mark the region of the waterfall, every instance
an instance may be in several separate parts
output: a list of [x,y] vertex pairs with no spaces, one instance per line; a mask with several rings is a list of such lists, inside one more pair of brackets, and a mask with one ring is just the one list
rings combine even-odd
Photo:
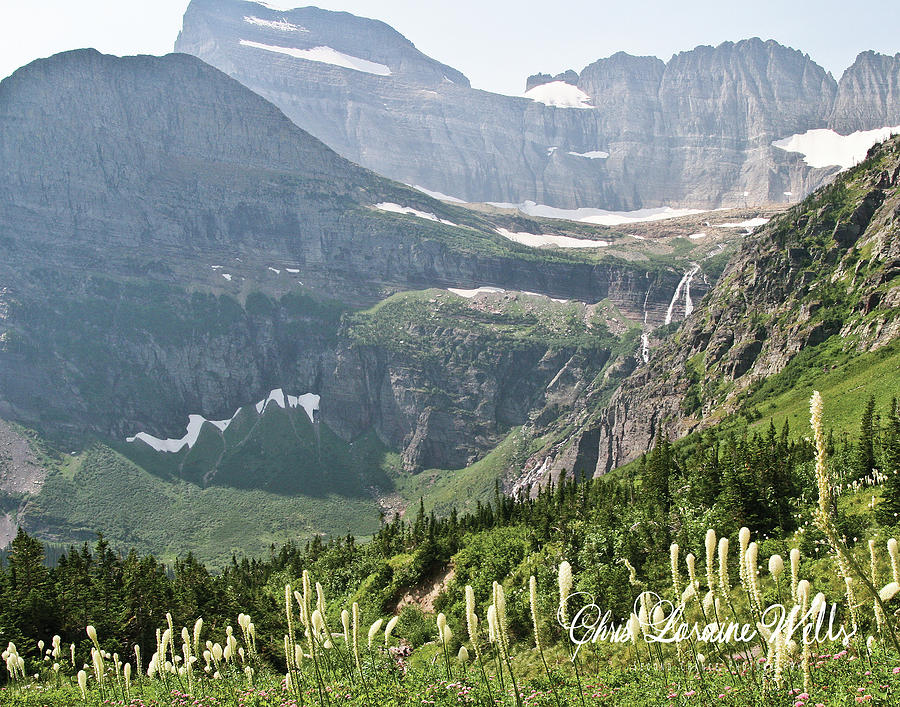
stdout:
[[691,314],[694,309],[693,303],[690,296],[690,286],[693,279],[700,269],[700,265],[694,264],[693,268],[688,275],[685,284],[685,319]]
[[668,307],[665,319],[664,324],[668,325],[672,320],[674,310],[683,290],[685,294],[684,305],[686,318],[693,310],[693,303],[690,297],[690,283],[701,267],[693,262],[691,269],[685,272],[683,276],[679,282]]
[[647,319],[648,315],[647,304],[652,286],[646,293],[643,305],[643,326],[641,336],[641,356],[644,363],[649,362],[649,336],[647,332]]

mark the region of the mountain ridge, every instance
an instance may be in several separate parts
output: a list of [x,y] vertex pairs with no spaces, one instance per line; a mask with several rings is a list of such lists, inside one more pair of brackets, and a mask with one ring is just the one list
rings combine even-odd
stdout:
[[[791,202],[831,179],[840,167],[811,168],[800,155],[775,148],[772,143],[811,130],[840,126],[854,131],[900,125],[900,108],[894,88],[900,68],[895,62],[857,60],[840,84],[802,52],[757,39],[698,48],[674,55],[669,61],[616,53],[581,70],[526,81],[527,90],[573,86],[559,95],[503,96],[445,81],[426,87],[402,75],[378,76],[271,50],[333,45],[341,42],[340,18],[297,41],[294,33],[279,32],[245,22],[250,3],[191,1],[176,47],[218,66],[281,107],[287,115],[348,158],[395,179],[472,202],[535,203],[569,209],[585,206],[627,211],[654,206],[718,206]],[[301,23],[302,11],[279,11],[263,8],[259,13],[271,22]],[[366,43],[359,43],[357,54],[370,60]]]

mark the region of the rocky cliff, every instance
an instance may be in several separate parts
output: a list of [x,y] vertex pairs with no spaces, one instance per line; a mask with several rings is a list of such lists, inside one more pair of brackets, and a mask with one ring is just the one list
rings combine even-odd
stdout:
[[719,206],[794,201],[834,176],[837,166],[812,167],[795,154],[773,147],[772,143],[812,129],[834,127],[843,132],[900,125],[896,94],[897,60],[865,52],[838,85],[830,75],[800,52],[759,38],[678,53],[668,62],[620,53],[587,66],[583,71],[528,77],[526,98],[503,96],[471,89],[464,78],[415,51],[407,40],[378,22],[306,7],[285,12],[241,0],[191,0],[175,49],[201,57],[275,103],[295,122],[350,159],[400,181],[468,200],[519,203],[528,200],[564,208],[635,209],[659,205]]
[[[0,84],[0,235],[5,256],[0,268],[0,415],[77,441],[87,432],[120,440],[140,429],[163,438],[175,436],[189,413],[219,420],[273,388],[323,393],[322,419],[349,440],[373,428],[390,448],[404,452],[407,469],[463,465],[492,447],[510,429],[544,407],[541,391],[578,352],[567,344],[474,334],[469,313],[460,322],[442,317],[435,332],[422,330],[425,315],[396,335],[457,352],[440,366],[422,349],[402,350],[356,341],[341,319],[400,290],[486,286],[576,300],[581,308],[607,299],[636,321],[647,311],[650,325],[659,323],[682,275],[676,268],[591,254],[525,247],[500,236],[493,218],[441,202],[354,165],[290,122],[277,108],[212,67],[189,55],[116,59],[85,49],[34,62]],[[542,225],[519,218],[504,225],[539,233]],[[698,277],[693,295],[699,299],[708,286]],[[607,353],[589,357],[599,369]]]
[[842,134],[888,125],[892,126],[900,124],[897,119],[900,114],[900,52],[892,57],[868,51],[860,54],[852,66],[845,71],[838,84],[833,108],[829,120],[829,126]]
[[550,454],[539,455],[529,465],[544,475],[577,468],[601,475],[635,458],[648,449],[659,432],[674,440],[701,426],[711,424],[746,404],[747,393],[786,369],[802,352],[808,355],[827,343],[832,356],[813,365],[833,365],[842,351],[851,356],[895,345],[900,333],[900,137],[872,148],[869,159],[748,237],[698,311],[686,319],[675,334],[662,344],[646,364],[637,366],[613,394],[599,386],[586,391],[580,417],[581,430],[560,443]]

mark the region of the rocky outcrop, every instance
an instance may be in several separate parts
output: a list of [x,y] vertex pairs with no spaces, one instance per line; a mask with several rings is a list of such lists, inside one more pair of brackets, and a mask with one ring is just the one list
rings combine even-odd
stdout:
[[665,341],[646,364],[636,368],[606,404],[603,400],[608,391],[596,386],[585,393],[586,404],[580,413],[580,430],[548,454],[544,453],[529,462],[545,476],[581,469],[599,475],[636,458],[648,449],[659,431],[673,440],[701,426],[711,413],[733,412],[748,387],[783,370],[802,349],[817,345],[838,334],[859,351],[876,350],[900,337],[900,237],[900,137],[873,148],[867,162],[820,190],[748,238],[704,302],[703,311],[687,318],[673,337]]
[[[0,278],[0,415],[75,442],[87,433],[119,440],[140,430],[161,438],[177,438],[189,413],[220,420],[274,388],[322,394],[321,418],[347,440],[373,428],[388,446],[403,453],[407,468],[464,466],[496,444],[510,428],[573,400],[582,383],[602,367],[606,354],[578,356],[575,347],[526,340],[499,344],[457,325],[404,332],[413,342],[440,331],[438,344],[456,353],[441,363],[421,359],[422,350],[398,351],[386,345],[354,345],[340,319],[348,312],[373,305],[397,290],[489,286],[593,303],[608,299],[631,319],[659,325],[682,273],[675,270],[524,247],[500,237],[488,218],[389,181],[347,161],[289,121],[277,108],[214,68],[191,56],[113,58],[87,49],[34,62],[0,83],[0,241],[4,251]],[[457,225],[378,210],[381,202],[401,203]],[[520,218],[517,228],[539,231],[539,225]],[[694,296],[699,300],[707,286],[698,277]]]
[[833,108],[829,120],[829,126],[842,134],[879,127],[900,125],[900,52],[892,57],[869,51],[859,54],[852,66],[845,71],[838,84]]
[[[753,39],[684,51],[665,63],[653,57],[636,57],[620,53],[594,63],[579,73],[535,74],[525,81],[529,91],[555,81],[589,96],[588,107],[556,107],[525,98],[498,95],[471,89],[466,81],[413,50],[407,40],[374,21],[307,8],[281,12],[240,0],[191,0],[176,48],[213,64],[278,105],[292,120],[350,159],[397,180],[468,200],[519,203],[528,200],[563,208],[590,207],[629,209],[666,205],[717,206],[784,202],[787,191],[793,200],[831,179],[838,168],[812,168],[797,156],[773,147],[771,142],[816,128],[867,129],[900,124],[900,109],[896,101],[896,60],[864,53],[839,85],[806,55],[773,42]],[[304,53],[321,46],[332,47],[366,61],[380,63],[390,71],[352,70]],[[610,156],[591,159],[582,155],[602,152]],[[306,31],[285,31],[290,24]]]

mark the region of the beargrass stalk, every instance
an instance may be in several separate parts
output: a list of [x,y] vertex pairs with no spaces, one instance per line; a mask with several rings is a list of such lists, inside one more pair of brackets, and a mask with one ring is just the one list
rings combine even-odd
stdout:
[[[560,563],[558,574],[559,604],[557,615],[557,619],[561,626],[568,629],[568,610],[567,606],[573,585],[572,567],[568,561],[564,561]],[[577,655],[572,649],[571,642],[566,640],[565,645],[572,661],[579,693],[580,700],[583,706],[585,705],[583,690],[580,676],[580,672],[578,664]]]
[[545,658],[541,636],[538,606],[537,581],[535,576],[531,575],[529,581],[529,603],[534,633],[536,648],[537,648],[551,689],[558,707],[561,707],[559,696],[551,675]]
[[466,621],[467,629],[470,641],[474,650],[484,686],[488,694],[489,700],[492,705],[494,702],[490,685],[484,668],[482,655],[478,633],[478,617],[475,611],[475,601],[474,590],[470,585],[466,585],[465,590],[465,599]]
[[[839,568],[849,567],[864,585],[885,616],[885,626],[896,651],[900,654],[900,645],[891,621],[887,618],[888,614],[878,590],[853,556],[845,542],[839,537],[833,515],[833,499],[831,489],[831,481],[826,462],[827,455],[823,422],[822,418],[823,408],[822,398],[818,391],[813,391],[810,404],[811,424],[814,434],[816,453],[815,471],[819,496],[817,509],[814,517],[816,523],[828,539],[838,560]],[[852,585],[848,582],[848,594],[852,594]],[[851,603],[851,612],[855,609]]]

